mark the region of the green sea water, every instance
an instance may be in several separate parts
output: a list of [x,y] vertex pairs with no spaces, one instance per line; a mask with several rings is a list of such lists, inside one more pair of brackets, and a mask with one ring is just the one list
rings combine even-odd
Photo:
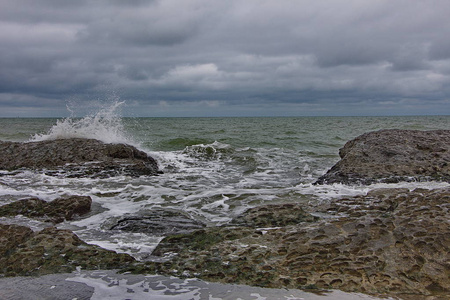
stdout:
[[[450,129],[450,116],[392,116],[388,117],[264,117],[194,118],[121,118],[126,134],[150,149],[160,151],[182,150],[186,146],[202,143],[206,144],[218,141],[231,144],[237,147],[269,147],[274,146],[281,147],[298,148],[306,144],[323,143],[332,146],[341,144],[349,139],[366,132],[371,131],[390,128],[423,130],[444,129]],[[45,118],[0,118],[0,140],[17,141],[26,141],[36,134],[45,133],[61,119]],[[116,128],[110,128],[112,135]]]

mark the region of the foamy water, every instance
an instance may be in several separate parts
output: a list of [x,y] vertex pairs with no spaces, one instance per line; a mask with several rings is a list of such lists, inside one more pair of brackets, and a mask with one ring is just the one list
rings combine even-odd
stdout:
[[31,137],[30,141],[38,141],[62,139],[81,138],[96,139],[108,143],[122,143],[134,145],[138,144],[126,133],[123,126],[122,119],[117,112],[124,102],[115,102],[90,115],[80,118],[69,117],[64,119],[57,120],[55,125],[51,127],[47,133],[36,134]]

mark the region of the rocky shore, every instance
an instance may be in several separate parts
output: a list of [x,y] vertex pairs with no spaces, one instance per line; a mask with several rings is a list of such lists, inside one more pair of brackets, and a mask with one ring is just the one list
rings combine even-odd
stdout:
[[[25,226],[0,224],[0,274],[4,276],[39,275],[74,271],[78,267],[85,269],[121,269],[136,260],[127,254],[120,254],[84,242],[69,230],[61,230],[51,225],[83,216],[91,211],[92,198],[85,196],[73,195],[65,197],[58,198],[50,202],[37,198],[28,198],[6,204],[0,207],[0,217],[13,217],[19,215],[49,223],[50,227],[37,232]],[[106,144],[97,140],[87,139],[60,139],[47,141],[21,143],[0,141],[0,170],[7,172],[20,172],[30,170],[53,176],[80,177],[95,177],[106,178],[119,175],[133,176],[156,175],[160,173],[156,160],[132,146],[123,144]]]
[[58,198],[50,202],[47,202],[38,198],[32,198],[24,199],[7,204],[0,207],[0,217],[22,215],[31,218],[38,219],[45,222],[58,223],[62,222],[65,220],[72,220],[74,217],[83,215],[91,211],[92,199],[88,196],[74,196]]
[[127,254],[119,254],[113,251],[106,250],[94,245],[90,245],[80,240],[75,234],[68,230],[63,230],[52,227],[46,228],[38,232],[34,232],[29,228],[25,226],[0,224],[0,273],[5,276],[34,276],[55,273],[73,272],[76,268],[89,269],[119,269],[125,267],[135,260]]
[[[35,232],[24,226],[0,224],[0,272],[3,276],[34,275],[72,271],[78,266],[87,269],[117,269],[143,274],[155,273],[183,277],[195,277],[211,281],[281,288],[298,288],[307,290],[338,289],[344,291],[395,296],[405,299],[447,299],[450,294],[450,188],[412,190],[399,188],[370,190],[366,195],[326,201],[320,205],[289,203],[260,206],[248,210],[225,226],[207,227],[184,213],[165,209],[158,211],[142,211],[135,215],[127,215],[103,225],[109,230],[167,235],[152,253],[154,260],[140,263],[127,254],[119,254],[83,242],[72,232],[51,227]],[[324,175],[315,184],[345,183],[350,184],[369,184],[375,182],[395,182],[409,180],[437,180],[450,182],[450,131],[383,130],[365,134],[350,141],[340,150],[341,160]],[[32,143],[0,142],[0,169],[10,171],[23,168],[60,175],[62,167],[65,172],[79,176],[111,176],[123,173],[134,176],[158,174],[157,163],[144,153],[128,145],[107,145],[91,140]],[[22,215],[54,223],[81,217],[89,211],[92,200],[88,197],[75,196],[47,202],[37,199],[24,199],[0,207],[0,216]],[[20,152],[20,158],[14,158]]]
[[346,143],[344,147],[340,149],[339,153],[341,160],[336,164],[324,175],[317,180],[316,184],[331,184],[335,183],[354,184],[369,184],[377,182],[393,183],[403,181],[421,181],[436,180],[450,182],[450,130],[440,130],[426,131],[389,129],[366,133]]
[[97,140],[76,138],[78,139],[63,139],[35,142],[28,142],[24,143],[16,142],[6,142],[0,141],[0,170],[6,170],[11,171],[23,169],[29,169],[42,172],[49,175],[75,177],[98,177],[105,178],[120,175],[134,176],[149,175],[155,175],[159,173],[157,162],[152,157],[130,145],[120,144],[106,144]]
[[332,216],[325,219],[314,217],[304,211],[300,205],[292,204],[263,206],[248,210],[234,225],[209,228],[165,238],[154,251],[154,255],[166,257],[167,261],[155,263],[151,262],[141,269],[128,269],[137,272],[154,272],[173,275],[198,277],[207,280],[280,288],[325,289],[338,289],[349,292],[363,292],[372,294],[448,296],[450,289],[449,249],[450,241],[449,211],[450,205],[450,189],[429,190],[417,189],[413,191],[406,189],[380,189],[371,191],[367,195],[342,199],[314,209]]

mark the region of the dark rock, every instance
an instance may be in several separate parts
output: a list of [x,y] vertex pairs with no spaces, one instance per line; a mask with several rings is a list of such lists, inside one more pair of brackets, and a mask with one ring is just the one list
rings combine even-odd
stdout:
[[319,219],[311,215],[303,210],[303,208],[300,204],[289,203],[285,204],[281,204],[261,206],[249,209],[243,214],[232,221],[232,224],[255,227],[277,227],[298,224],[302,222],[311,222],[316,221]]
[[146,233],[157,236],[164,236],[182,233],[187,233],[205,227],[205,224],[193,219],[188,215],[179,211],[163,209],[153,209],[151,210],[144,210],[135,215],[126,216],[117,221],[115,224],[110,226],[110,229],[132,232],[139,232]]
[[127,254],[119,254],[113,251],[103,249],[97,246],[88,244],[82,241],[74,234],[68,230],[60,230],[53,227],[46,228],[38,232],[33,232],[30,228],[16,225],[6,225],[0,224],[0,274],[7,276],[34,276],[53,273],[59,273],[72,272],[78,267],[85,269],[117,269],[128,265],[134,262],[133,258]]
[[152,157],[130,145],[120,144],[106,144],[100,141],[91,139],[59,139],[47,141],[22,143],[16,142],[6,142],[0,141],[0,169],[7,170],[15,170],[23,168],[37,170],[41,170],[50,175],[62,175],[74,177],[106,177],[118,175],[140,176],[143,175],[155,175],[159,173],[157,163]]
[[450,242],[449,212],[450,188],[433,190],[418,189],[411,192],[406,189],[388,189],[371,191],[367,195],[343,199],[318,207],[321,213],[327,213],[331,217],[315,222],[306,222],[274,228],[236,227],[220,227],[208,228],[165,238],[152,254],[166,258],[164,262],[149,262],[136,272],[155,272],[180,276],[193,276],[208,280],[279,288],[326,289],[339,289],[345,291],[378,294],[419,296],[431,295],[439,298],[450,293],[450,286],[448,257]]
[[11,250],[28,239],[32,234],[33,236],[33,231],[29,228],[24,226],[12,225],[4,225],[0,224],[0,259],[10,254]]
[[324,175],[319,178],[316,183],[321,184],[343,183],[348,184],[370,184],[376,182],[391,182],[425,180],[440,180],[450,182],[450,130],[419,131],[415,130],[383,130],[364,134],[346,143],[344,147],[340,149],[339,153],[341,160],[337,163]]
[[193,254],[197,251],[201,252],[208,249],[212,246],[225,241],[230,241],[242,238],[254,233],[254,229],[243,227],[212,227],[194,231],[190,233],[174,235],[164,238],[153,252],[152,254],[156,256],[163,256],[168,254],[189,252]]
[[45,201],[37,198],[32,198],[20,200],[0,207],[0,216],[8,216],[23,215],[27,217],[40,219],[48,222],[59,223],[65,220],[72,220],[75,215],[82,215],[87,213],[90,211],[92,200],[89,196],[75,196],[57,198],[49,203]]

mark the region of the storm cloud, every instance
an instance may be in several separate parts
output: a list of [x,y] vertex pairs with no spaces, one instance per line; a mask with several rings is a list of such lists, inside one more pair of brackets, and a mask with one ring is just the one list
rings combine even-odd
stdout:
[[341,115],[448,114],[450,110],[450,1],[425,1],[407,0],[389,1],[379,0],[373,1],[341,0],[319,1],[305,0],[249,1],[189,0],[118,1],[0,0],[0,116],[65,116],[68,102],[84,107],[95,101],[119,97],[126,102],[125,114],[135,116],[308,115]]

